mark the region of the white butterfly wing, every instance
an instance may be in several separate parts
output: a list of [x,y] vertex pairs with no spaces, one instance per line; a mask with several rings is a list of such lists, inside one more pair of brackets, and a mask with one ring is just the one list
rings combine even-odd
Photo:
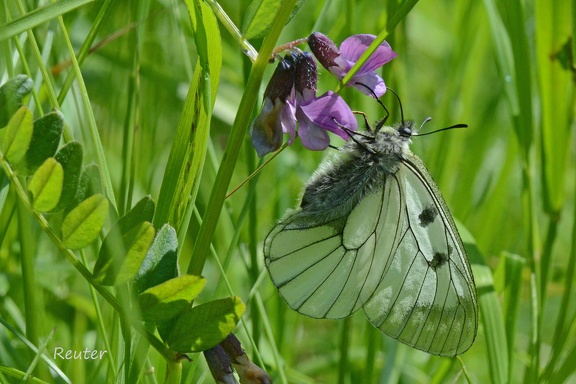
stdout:
[[362,307],[370,322],[386,334],[414,347],[433,354],[451,356],[462,353],[470,347],[475,337],[477,328],[477,300],[473,278],[462,243],[449,212],[434,182],[421,161],[414,156],[402,163],[398,172],[393,175],[386,175],[382,187],[363,197],[349,214],[324,223],[303,210],[296,210],[283,219],[267,236],[264,247],[265,262],[273,282],[288,305],[302,314],[316,318],[345,318]]
[[[401,239],[392,258],[391,266],[385,272],[373,295],[365,304],[363,309],[370,322],[388,335],[418,349],[434,354],[445,356],[453,356],[464,352],[472,345],[477,331],[477,299],[473,277],[467,257],[454,223],[445,203],[430,175],[420,160],[414,157],[404,162],[394,179],[403,184],[401,200],[406,201],[400,225]],[[377,258],[389,258],[388,253],[381,254],[380,250],[389,242],[385,233],[379,233],[376,243]]]
[[[348,216],[316,227],[309,216],[300,210],[290,214],[279,223],[266,238],[264,249],[265,261],[273,282],[288,305],[295,310],[310,317],[321,318],[342,318],[348,316],[358,309],[371,297],[391,262],[388,257],[396,247],[400,240],[398,223],[404,210],[404,205],[398,183],[386,183],[384,187],[372,194],[366,196],[354,207]],[[387,242],[379,244],[380,250],[375,249],[380,234],[386,234]]]

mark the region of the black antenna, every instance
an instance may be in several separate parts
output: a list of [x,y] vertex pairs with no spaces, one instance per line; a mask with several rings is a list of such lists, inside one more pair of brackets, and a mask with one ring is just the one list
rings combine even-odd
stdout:
[[404,117],[402,104],[399,96],[394,90],[388,87],[386,87],[388,91],[392,92],[396,98],[397,98],[401,114],[401,122],[403,126],[405,123]]
[[[463,128],[467,128],[468,126],[469,125],[465,124],[459,123],[461,124],[457,124],[447,127],[443,128],[429,132],[421,134],[419,133],[412,135],[415,136],[424,136],[429,135],[443,131],[454,129]],[[431,118],[427,118],[422,124],[420,128],[427,122],[431,120]]]
[[374,130],[377,131],[382,127],[389,117],[390,113],[388,109],[383,102],[382,102],[371,88],[364,84],[359,82],[354,83],[362,86],[368,90],[376,101],[383,107],[386,113],[385,117],[377,124]]

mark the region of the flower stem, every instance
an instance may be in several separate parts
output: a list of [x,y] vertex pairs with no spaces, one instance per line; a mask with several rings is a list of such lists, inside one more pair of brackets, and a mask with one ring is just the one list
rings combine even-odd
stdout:
[[210,6],[212,10],[220,21],[228,31],[244,52],[252,62],[255,62],[258,56],[258,53],[254,47],[244,37],[236,25],[232,21],[226,13],[222,8],[216,1],[212,0],[206,0],[206,3]]

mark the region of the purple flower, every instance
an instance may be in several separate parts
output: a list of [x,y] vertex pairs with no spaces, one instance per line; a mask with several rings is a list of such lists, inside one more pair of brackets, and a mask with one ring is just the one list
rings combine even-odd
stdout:
[[340,96],[332,92],[328,92],[316,98],[317,69],[315,62],[311,54],[296,49],[291,51],[277,67],[266,89],[264,96],[264,105],[260,114],[254,121],[250,132],[253,144],[260,157],[279,149],[282,144],[283,133],[289,135],[288,143],[292,144],[296,136],[299,136],[304,146],[312,150],[324,150],[329,146],[330,140],[327,131],[333,132],[348,141],[350,135],[342,127],[352,130],[357,130],[357,121],[349,107]]
[[[377,36],[366,34],[353,35],[343,41],[339,50],[336,46],[328,37],[318,32],[313,32],[308,39],[308,44],[318,61],[335,76],[341,81],[360,57]],[[371,89],[378,98],[386,92],[386,87],[383,79],[373,71],[382,66],[397,56],[388,43],[384,41],[380,45],[354,76],[350,80],[348,84],[356,88],[366,95],[373,96]]]

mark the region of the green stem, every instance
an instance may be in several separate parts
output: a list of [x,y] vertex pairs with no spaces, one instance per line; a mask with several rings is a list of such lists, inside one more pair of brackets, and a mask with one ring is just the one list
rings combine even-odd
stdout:
[[0,152],[0,163],[6,174],[10,179],[13,186],[25,210],[31,213],[42,229],[77,271],[85,278],[87,282],[97,290],[100,294],[122,317],[126,319],[133,328],[150,342],[150,344],[168,361],[174,360],[174,352],[170,350],[156,337],[150,332],[146,330],[140,320],[131,316],[108,290],[96,280],[92,274],[76,256],[73,251],[64,246],[64,245],[41,213],[34,210],[29,201],[26,192],[2,154]]
[[38,345],[40,332],[39,327],[39,320],[44,317],[41,308],[38,303],[36,274],[34,268],[34,253],[33,246],[35,242],[30,231],[31,227],[31,223],[24,204],[18,200],[17,207],[19,233],[21,248],[21,263],[23,283],[24,300],[25,310],[26,336],[34,345]]
[[251,114],[257,99],[258,92],[262,79],[264,71],[268,63],[268,59],[273,51],[274,45],[297,0],[286,0],[281,6],[276,15],[270,31],[263,42],[261,51],[254,64],[231,131],[216,178],[204,217],[202,225],[193,250],[192,258],[187,270],[191,274],[201,274],[210,246],[224,202],[226,194],[244,138],[249,127]]
[[242,34],[240,31],[217,2],[213,0],[204,0],[211,8],[214,13],[219,20],[242,49],[246,55],[253,63],[257,61],[258,57],[258,53],[256,50]]

